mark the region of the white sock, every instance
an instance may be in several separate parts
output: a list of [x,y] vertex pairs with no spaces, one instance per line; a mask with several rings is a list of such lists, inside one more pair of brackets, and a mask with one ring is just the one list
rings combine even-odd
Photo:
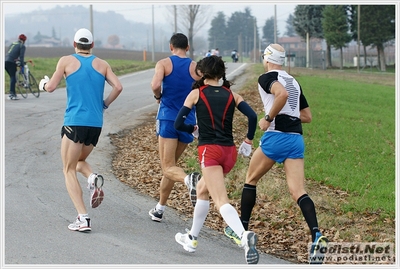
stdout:
[[228,203],[221,206],[219,211],[225,221],[230,227],[240,238],[242,237],[242,233],[245,231],[238,214],[236,210],[231,204]]
[[210,204],[209,200],[200,200],[198,198],[194,209],[193,217],[193,221],[190,233],[193,236],[198,237],[200,231],[203,225],[208,213]]
[[156,209],[157,210],[164,212],[165,210],[166,205],[165,207],[165,205],[161,205],[158,203],[157,202]]
[[91,178],[95,176],[95,173],[91,173],[88,178],[88,184],[92,183],[91,182]]
[[79,214],[79,219],[82,220],[86,218],[89,218],[89,216],[86,212],[86,214]]

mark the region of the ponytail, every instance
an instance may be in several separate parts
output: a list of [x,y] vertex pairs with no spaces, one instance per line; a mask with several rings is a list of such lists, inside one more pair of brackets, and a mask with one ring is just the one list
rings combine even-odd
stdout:
[[200,87],[205,85],[204,82],[205,78],[204,76],[199,80],[195,81],[192,86],[192,89],[200,88]]
[[221,85],[227,88],[230,89],[230,86],[234,84],[232,83],[226,79],[226,75],[225,72],[222,78],[223,80],[223,85]]

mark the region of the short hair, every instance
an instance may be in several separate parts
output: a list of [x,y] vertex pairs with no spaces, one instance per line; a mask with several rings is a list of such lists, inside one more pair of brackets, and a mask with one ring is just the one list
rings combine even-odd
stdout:
[[175,48],[182,49],[186,49],[188,46],[188,39],[184,34],[180,33],[176,33],[171,37],[170,41],[170,44]]
[[76,43],[76,48],[82,50],[90,50],[92,45],[93,44],[84,44]]

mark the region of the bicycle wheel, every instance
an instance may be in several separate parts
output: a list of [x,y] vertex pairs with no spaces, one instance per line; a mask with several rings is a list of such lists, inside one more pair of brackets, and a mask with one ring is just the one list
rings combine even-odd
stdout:
[[39,87],[36,80],[32,74],[33,73],[29,72],[29,89],[32,94],[36,97],[38,98],[40,96],[40,92]]
[[18,75],[16,77],[17,81],[16,82],[16,87],[18,90],[20,94],[23,98],[27,98],[28,90],[29,85],[27,85],[25,84],[25,80],[24,75],[18,72]]

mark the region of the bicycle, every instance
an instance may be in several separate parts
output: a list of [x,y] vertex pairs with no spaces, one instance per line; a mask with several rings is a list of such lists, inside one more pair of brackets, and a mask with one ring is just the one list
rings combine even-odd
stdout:
[[37,99],[40,95],[40,92],[38,84],[36,80],[30,71],[27,63],[29,62],[32,66],[34,66],[33,60],[29,60],[28,62],[24,62],[24,73],[21,72],[22,67],[20,62],[18,60],[16,65],[20,68],[17,70],[16,79],[17,79],[16,86],[17,87],[19,92],[23,98],[27,98],[28,94],[28,89]]

